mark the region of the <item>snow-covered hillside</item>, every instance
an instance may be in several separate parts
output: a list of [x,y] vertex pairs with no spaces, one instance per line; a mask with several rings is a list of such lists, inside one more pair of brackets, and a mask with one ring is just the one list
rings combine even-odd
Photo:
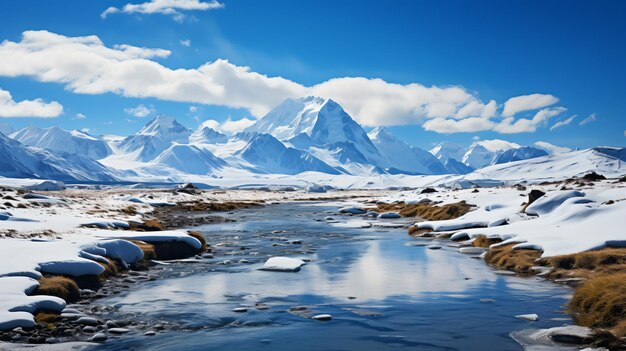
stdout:
[[95,159],[101,159],[111,154],[112,150],[104,140],[100,138],[92,136],[85,132],[75,130],[71,131],[67,131],[57,127],[53,127],[42,129],[36,127],[30,126],[13,133],[9,136],[25,145],[46,149],[61,153],[77,154],[89,157]]

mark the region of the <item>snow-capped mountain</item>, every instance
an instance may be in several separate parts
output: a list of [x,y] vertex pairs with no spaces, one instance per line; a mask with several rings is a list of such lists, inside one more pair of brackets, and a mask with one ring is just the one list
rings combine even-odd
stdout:
[[228,142],[228,136],[217,131],[207,126],[200,125],[200,128],[192,133],[189,138],[189,142],[195,144],[222,144]]
[[264,173],[295,174],[310,171],[314,171],[332,174],[339,174],[339,171],[305,151],[286,146],[272,135],[266,134],[254,134],[245,147],[234,154],[254,166],[254,170]]
[[462,160],[467,150],[467,148],[460,145],[445,141],[443,141],[435,147],[429,151],[433,155],[442,162],[446,162],[449,158],[458,161]]
[[3,135],[8,136],[12,133],[15,132],[15,129],[10,125],[6,123],[0,123],[0,133],[5,134]]
[[461,162],[475,169],[477,169],[493,164],[495,158],[498,153],[490,150],[478,143],[473,143],[468,149],[461,160]]
[[226,162],[212,154],[209,150],[199,148],[193,145],[173,144],[154,159],[151,163],[167,166],[188,174],[205,175],[209,175],[227,165]]
[[529,159],[544,156],[549,154],[544,150],[532,147],[518,147],[520,148],[511,149],[503,151],[496,155],[495,159],[493,160],[492,164],[499,164],[517,161]]
[[5,177],[51,179],[65,181],[112,181],[117,179],[112,171],[96,161],[84,156],[66,153],[62,154],[58,154],[48,150],[28,147],[23,145],[17,141],[0,134],[0,176]]
[[368,134],[370,139],[384,158],[389,172],[402,173],[427,174],[443,174],[448,173],[446,169],[438,159],[430,153],[422,149],[411,146],[397,138],[384,127],[377,127]]
[[341,144],[349,143],[353,144],[355,149],[363,156],[370,165],[378,165],[382,162],[383,158],[360,125],[355,121],[334,100],[311,96],[306,98],[296,99],[287,99],[254,124],[246,129],[245,133],[264,133],[269,134],[282,141],[292,140],[297,137],[302,139],[302,134],[307,135],[310,146],[320,149],[335,149],[342,146]]
[[131,135],[122,140],[117,146],[122,153],[130,154],[133,159],[144,162],[151,161],[162,152],[172,145],[172,143],[178,143],[185,144],[189,142],[189,138],[191,134],[191,130],[183,126],[172,117],[160,115],[148,122],[137,134]]
[[21,129],[9,136],[25,145],[46,149],[61,153],[77,154],[96,159],[100,159],[110,155],[112,151],[108,144],[100,138],[89,135],[88,133],[76,130],[71,131],[67,131],[58,127],[51,127],[42,129],[32,126]]
[[465,174],[470,173],[475,170],[473,168],[462,163],[453,158],[448,158],[443,164],[449,174]]

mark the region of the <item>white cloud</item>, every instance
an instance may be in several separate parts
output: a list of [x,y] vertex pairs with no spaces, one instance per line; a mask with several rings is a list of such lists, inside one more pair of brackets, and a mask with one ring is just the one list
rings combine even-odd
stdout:
[[550,154],[554,154],[570,152],[571,150],[570,148],[564,147],[560,147],[544,141],[538,141],[534,143],[534,145],[544,150]]
[[189,112],[192,113],[194,113],[198,111],[198,107],[196,106],[190,106],[189,108]]
[[478,117],[472,117],[459,120],[440,118],[436,118],[428,120],[423,124],[423,128],[426,130],[445,134],[463,132],[474,132],[490,130],[496,125],[490,120]]
[[75,119],[79,119],[80,120],[88,118],[84,115],[85,114],[80,113],[78,113],[75,115]]
[[532,119],[521,118],[516,120],[512,117],[507,117],[494,127],[493,130],[504,134],[510,134],[528,132],[535,132],[538,127],[544,125],[551,118],[567,110],[562,107],[555,107],[553,108],[545,108],[537,112]]
[[472,139],[472,140],[476,141],[480,140],[480,137],[476,135],[477,136],[473,136]]
[[[196,68],[171,69],[151,59],[168,57],[169,50],[143,48],[126,45],[105,46],[97,36],[69,37],[44,31],[25,31],[20,42],[5,41],[0,44],[0,76],[28,76],[43,82],[63,83],[69,91],[81,94],[96,94],[113,93],[128,97],[149,98],[198,104],[217,105],[246,109],[255,117],[259,118],[285,99],[311,95],[333,98],[360,123],[366,126],[422,124],[425,129],[443,133],[476,132],[500,128],[508,133],[528,131],[543,123],[521,119],[516,122],[513,116],[503,121],[497,121],[499,105],[493,100],[482,102],[476,94],[458,86],[425,86],[417,83],[397,84],[378,79],[355,77],[334,78],[312,86],[306,86],[281,77],[270,77],[253,71],[248,67],[235,65],[226,60],[208,62]],[[550,95],[535,94],[509,99],[507,113],[535,108],[556,102],[556,98]]]
[[228,134],[234,134],[241,131],[250,126],[256,122],[255,120],[246,118],[242,118],[238,120],[233,120],[229,118],[225,121],[221,122],[212,119],[202,122],[198,129],[201,129],[207,127],[211,128],[220,132]]
[[534,110],[546,107],[554,104],[558,102],[558,98],[552,95],[546,94],[529,94],[531,95],[526,95],[514,97],[507,100],[504,104],[504,108],[502,114],[503,116],[508,117],[513,116],[520,112]]
[[596,113],[593,113],[579,123],[580,126],[585,125],[589,123],[597,120]]
[[153,108],[146,107],[145,105],[141,104],[137,106],[132,108],[128,108],[124,109],[124,112],[130,115],[141,118],[141,117],[145,117],[154,112]]
[[30,117],[49,118],[58,117],[63,111],[63,107],[60,103],[53,101],[48,103],[43,101],[42,99],[29,100],[25,100],[18,102],[14,101],[10,92],[0,88],[0,117],[4,117],[8,118],[13,117]]
[[191,40],[187,39],[183,40],[180,40],[180,43],[182,46],[189,47],[191,46]]
[[153,14],[157,13],[165,15],[171,15],[175,20],[180,21],[185,17],[180,11],[203,11],[222,8],[225,6],[216,0],[213,0],[209,2],[198,0],[152,0],[138,4],[133,4],[129,3],[123,6],[122,8],[110,7],[100,14],[101,18],[106,19],[108,15],[116,13],[125,13],[130,14],[134,13],[145,14]]
[[570,124],[577,116],[578,115],[572,115],[572,116],[564,120],[558,121],[553,125],[550,127],[550,131],[551,131],[560,127],[563,126]]

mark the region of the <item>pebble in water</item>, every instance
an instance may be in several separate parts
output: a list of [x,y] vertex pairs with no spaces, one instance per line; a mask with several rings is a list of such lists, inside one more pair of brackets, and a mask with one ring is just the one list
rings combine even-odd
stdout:
[[332,316],[329,314],[320,314],[312,317],[315,320],[324,321],[328,321],[332,319]]
[[244,313],[248,311],[249,310],[245,307],[238,307],[231,310],[234,312],[240,313]]
[[107,335],[104,333],[98,333],[94,335],[89,339],[89,340],[93,342],[101,342],[106,340],[107,339]]

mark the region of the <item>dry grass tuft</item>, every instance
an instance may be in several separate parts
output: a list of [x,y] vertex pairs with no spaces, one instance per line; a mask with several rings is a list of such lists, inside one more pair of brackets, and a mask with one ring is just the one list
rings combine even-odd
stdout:
[[486,253],[485,260],[488,264],[502,269],[514,271],[520,274],[531,274],[532,272],[531,267],[535,265],[536,260],[541,256],[541,252],[536,250],[513,249],[513,244],[490,248],[490,250]]
[[34,314],[36,324],[37,323],[42,323],[51,324],[57,321],[60,315],[59,313],[46,311],[39,311]]
[[473,246],[476,247],[488,248],[492,245],[498,243],[500,243],[502,240],[498,238],[488,238],[483,235],[481,235],[476,237],[472,243]]
[[118,264],[115,260],[109,258],[109,264],[100,262],[98,263],[105,268],[105,272],[101,273],[99,277],[101,280],[104,279],[118,275],[121,269]]
[[142,223],[133,222],[129,223],[130,225],[130,229],[136,231],[161,231],[166,229],[164,225],[159,221],[155,219],[149,219],[147,220],[146,220]]
[[626,265],[626,248],[604,248],[606,249],[583,252],[569,255],[554,256],[541,260],[553,267],[568,270],[575,269],[580,269],[595,270],[601,267],[613,265]]
[[188,235],[189,235],[197,239],[201,242],[202,245],[201,252],[206,252],[208,248],[208,246],[204,237],[200,232],[194,231],[188,231]]
[[407,204],[403,203],[391,204],[381,204],[377,205],[378,211],[397,211],[404,217],[419,217],[428,220],[444,220],[457,218],[465,214],[470,211],[471,206],[464,201],[439,206],[427,203],[417,204]]
[[626,271],[618,274],[596,274],[576,288],[570,304],[570,308],[574,314],[576,321],[580,324],[587,326],[601,328],[616,328],[615,333],[619,332],[623,334],[617,336],[624,336],[626,331]]
[[47,276],[40,279],[39,282],[40,286],[31,295],[49,295],[59,297],[63,299],[67,302],[76,302],[80,297],[80,291],[77,283],[73,279],[63,276]]
[[126,207],[119,210],[119,212],[123,213],[127,215],[136,215],[137,213],[137,209],[134,205],[130,205]]
[[150,260],[157,259],[156,253],[154,245],[147,243],[143,241],[135,240],[130,240],[133,244],[137,245],[142,251],[144,255],[143,261],[144,260]]

